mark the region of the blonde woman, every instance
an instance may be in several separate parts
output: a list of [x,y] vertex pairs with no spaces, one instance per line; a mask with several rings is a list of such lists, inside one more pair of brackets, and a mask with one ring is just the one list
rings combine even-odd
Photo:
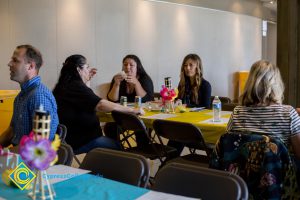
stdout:
[[295,109],[291,106],[282,104],[284,88],[279,69],[268,61],[261,60],[254,63],[251,68],[248,79],[245,86],[244,92],[240,98],[240,106],[235,107],[228,124],[227,128],[229,133],[232,132],[242,131],[259,133],[282,139],[287,146],[292,145],[296,157],[300,158],[300,118]]
[[184,59],[182,63],[180,74],[180,80],[178,88],[179,92],[178,97],[185,104],[189,107],[203,107],[210,108],[211,87],[210,83],[203,78],[203,71],[202,62],[200,58],[197,54],[188,54]]

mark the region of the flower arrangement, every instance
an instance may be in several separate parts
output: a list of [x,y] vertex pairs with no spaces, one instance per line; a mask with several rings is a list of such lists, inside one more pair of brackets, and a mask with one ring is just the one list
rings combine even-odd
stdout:
[[46,138],[41,137],[38,135],[35,136],[34,132],[32,131],[29,135],[25,135],[21,138],[19,152],[21,157],[27,166],[31,168],[32,169],[42,170],[46,170],[49,166],[53,165],[57,160],[58,159],[56,151],[57,151],[60,145],[60,140],[58,135],[55,135],[55,139],[52,143]]
[[175,99],[178,95],[178,90],[177,88],[173,89],[170,89],[163,85],[161,90],[160,92],[160,96],[161,94],[163,104],[165,104],[166,101],[174,101]]
[[163,85],[161,90],[160,93],[160,94],[162,98],[163,111],[165,112],[169,112],[173,113],[175,112],[174,105],[174,101],[175,99],[178,95],[178,90],[177,88],[173,89],[169,89],[169,88]]

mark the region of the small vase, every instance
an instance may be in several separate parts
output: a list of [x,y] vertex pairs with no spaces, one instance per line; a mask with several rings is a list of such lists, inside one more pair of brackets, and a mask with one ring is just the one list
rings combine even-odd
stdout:
[[34,200],[40,199],[44,200],[48,200],[48,199],[52,200],[54,199],[56,195],[52,185],[49,181],[46,170],[41,171],[36,169],[35,174],[36,172],[36,176],[35,180],[31,183],[31,188],[28,194],[29,197]]
[[174,102],[175,101],[165,101],[164,108],[164,112],[167,113],[175,113]]

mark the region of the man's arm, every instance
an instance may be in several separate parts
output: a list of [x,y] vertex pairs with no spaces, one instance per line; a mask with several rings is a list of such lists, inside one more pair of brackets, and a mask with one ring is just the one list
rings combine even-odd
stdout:
[[11,126],[7,128],[0,136],[0,145],[4,147],[6,147],[10,145],[11,143],[11,141],[13,137],[13,130]]

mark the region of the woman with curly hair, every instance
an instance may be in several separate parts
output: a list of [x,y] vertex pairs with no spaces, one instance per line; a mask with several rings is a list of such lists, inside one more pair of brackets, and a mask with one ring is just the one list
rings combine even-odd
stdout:
[[[182,100],[182,103],[187,105],[187,107],[203,107],[210,108],[211,87],[210,83],[203,78],[203,71],[202,62],[200,58],[197,54],[188,54],[184,59],[182,63],[180,76],[180,80],[178,88],[179,91],[178,98]],[[174,154],[174,157],[178,157],[181,153],[185,145],[185,144],[170,140],[168,143],[168,146],[171,146],[177,149],[177,154]]]
[[183,103],[187,105],[187,107],[203,107],[210,108],[211,86],[209,82],[203,78],[203,71],[202,62],[200,58],[197,54],[188,54],[184,59],[182,63],[180,75],[180,81],[178,87],[179,92],[178,99],[181,99]]

